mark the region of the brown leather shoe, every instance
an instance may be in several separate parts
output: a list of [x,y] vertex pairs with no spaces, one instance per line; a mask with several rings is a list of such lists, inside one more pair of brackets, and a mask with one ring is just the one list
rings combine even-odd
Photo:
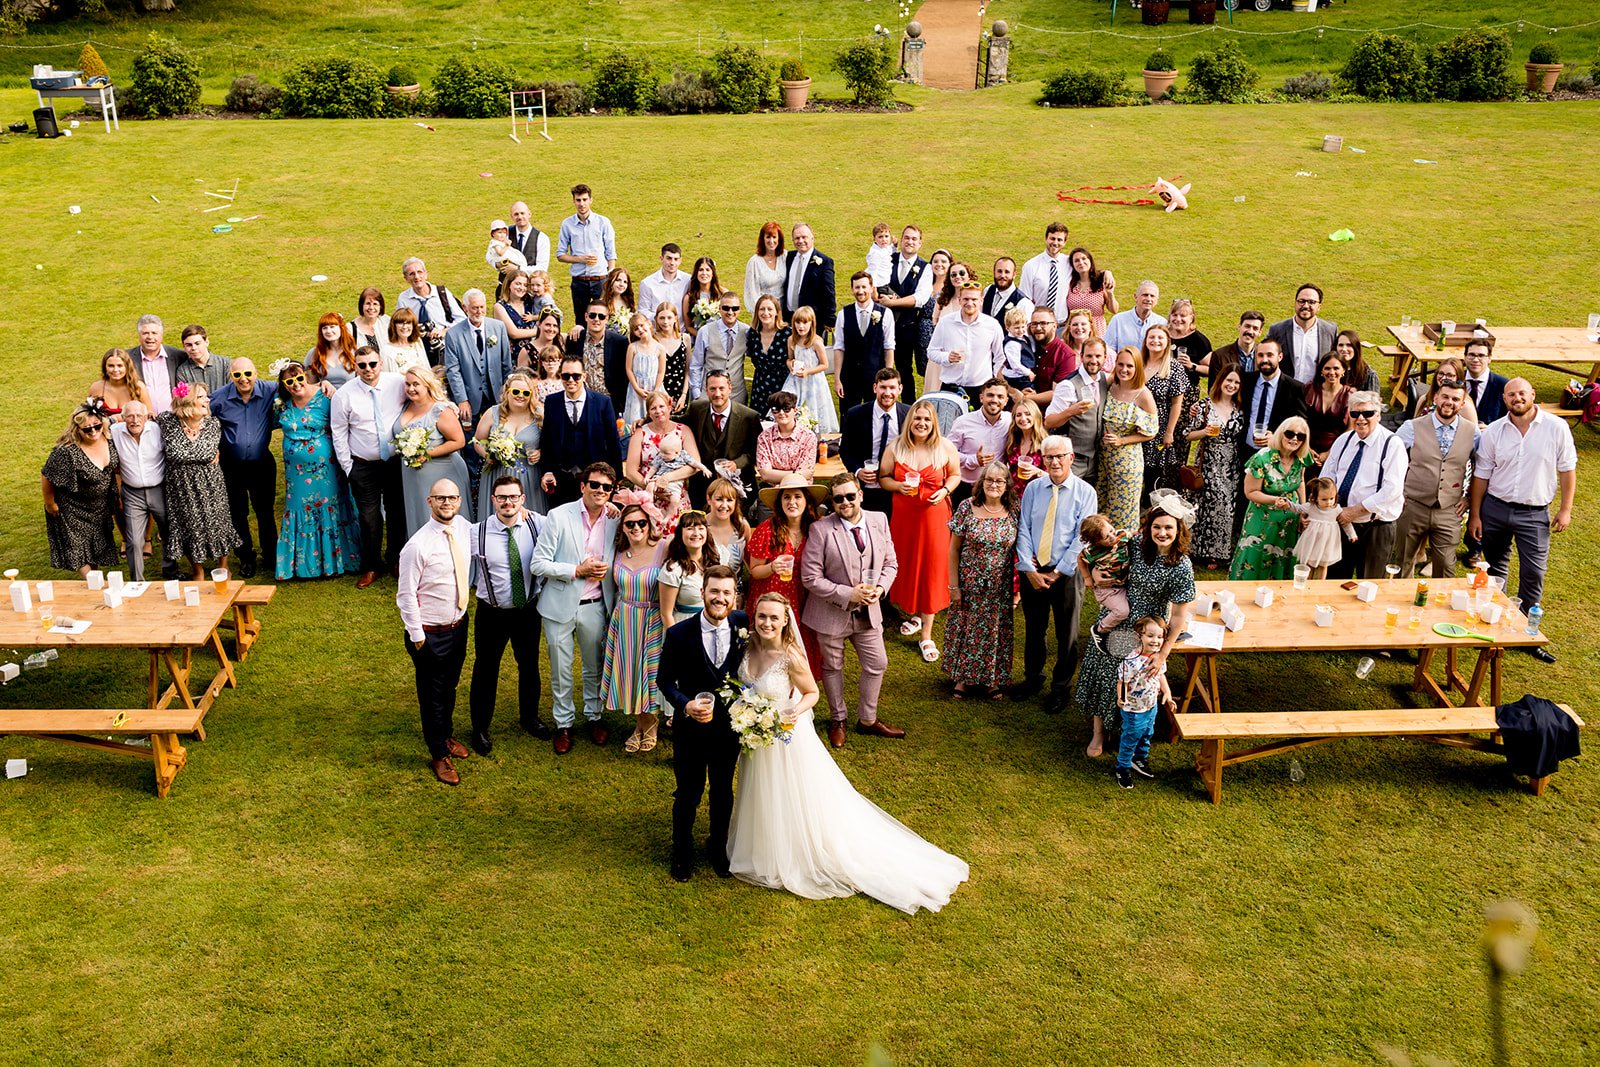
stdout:
[[894,739],[903,739],[906,735],[905,730],[890,725],[880,720],[869,723],[857,722],[856,731],[862,734]]
[[430,761],[431,767],[438,781],[451,786],[459,786],[460,778],[449,757]]
[[468,758],[471,750],[452,737],[447,739],[446,745],[449,756],[455,758]]
[[828,727],[828,737],[831,747],[835,749],[841,749],[845,746],[846,734],[845,723],[841,721],[830,721]]
[[356,589],[365,589],[371,586],[377,580],[377,573],[374,571],[369,571],[361,574],[356,584]]
[[567,754],[572,749],[572,740],[570,728],[557,728],[555,731],[553,745],[554,751],[558,756]]
[[609,739],[609,731],[603,720],[595,720],[589,724],[590,737],[596,746],[603,746],[607,744]]

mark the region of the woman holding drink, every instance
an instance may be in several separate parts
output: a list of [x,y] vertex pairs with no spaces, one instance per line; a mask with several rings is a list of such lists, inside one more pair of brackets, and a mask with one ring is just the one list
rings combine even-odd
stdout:
[[1014,490],[1019,498],[1029,481],[1038,476],[1042,468],[1042,448],[1045,435],[1042,415],[1035,401],[1026,398],[1013,405],[1012,423],[1000,458],[1012,473]]
[[919,635],[919,649],[925,662],[937,662],[940,653],[932,638],[935,616],[951,602],[945,573],[949,546],[950,495],[960,484],[959,456],[953,445],[942,437],[934,404],[924,398],[913,404],[898,436],[884,450],[879,469],[879,486],[886,491],[898,495],[890,519],[890,531],[899,565],[899,577],[890,589],[890,600],[907,618],[900,628],[903,636]]
[[1186,440],[1199,443],[1195,463],[1200,469],[1203,483],[1198,489],[1184,489],[1184,496],[1196,507],[1197,515],[1192,534],[1192,556],[1201,566],[1221,569],[1232,556],[1237,496],[1238,451],[1244,431],[1244,413],[1239,400],[1241,377],[1237,365],[1230,365],[1213,381],[1209,395],[1190,410],[1185,429]]

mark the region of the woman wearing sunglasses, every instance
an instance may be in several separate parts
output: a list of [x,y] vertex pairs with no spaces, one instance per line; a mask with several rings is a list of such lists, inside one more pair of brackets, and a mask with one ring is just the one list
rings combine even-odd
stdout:
[[657,744],[656,675],[665,631],[657,598],[657,584],[661,569],[663,546],[658,543],[652,519],[641,504],[628,504],[621,513],[615,544],[615,560],[606,580],[614,584],[616,594],[605,645],[601,698],[606,708],[634,719],[635,728],[624,744],[625,753],[652,751]]
[[113,530],[120,488],[117,452],[109,442],[109,418],[102,403],[93,400],[77,408],[43,466],[41,483],[52,567],[86,574],[89,570],[103,566],[115,566],[119,560]]
[[1303,504],[1305,473],[1312,463],[1309,427],[1305,419],[1295,415],[1284,420],[1270,438],[1268,444],[1245,464],[1244,490],[1248,505],[1243,522],[1243,530],[1230,570],[1230,580],[1270,581],[1291,579],[1296,562],[1292,550],[1299,534],[1300,520],[1298,512],[1278,507],[1280,499],[1297,504]]
[[[523,486],[526,509],[541,515],[546,513],[547,505],[536,467],[540,456],[541,426],[539,409],[535,407],[537,383],[527,371],[517,370],[508,375],[502,389],[498,405],[485,413],[478,424],[472,445],[485,460],[480,481],[478,509],[487,516],[492,510],[492,488],[500,477],[508,474],[516,477]],[[511,449],[515,450],[510,463],[504,462]]]
[[[283,453],[286,496],[278,534],[275,577],[279,580],[336,576],[359,571],[359,529],[353,499],[338,472],[330,431],[331,402],[323,392],[311,384],[303,366],[294,362],[279,370],[279,394],[274,403],[275,416],[283,434]],[[366,350],[360,360],[379,360],[378,353]]]

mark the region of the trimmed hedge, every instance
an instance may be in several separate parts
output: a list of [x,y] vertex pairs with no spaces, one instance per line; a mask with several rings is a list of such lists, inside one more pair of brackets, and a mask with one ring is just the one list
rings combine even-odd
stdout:
[[153,33],[148,36],[145,46],[133,60],[127,104],[133,113],[149,117],[158,117],[191,113],[198,107],[201,95],[200,69],[198,64],[175,40]]
[[852,94],[855,103],[867,106],[883,106],[892,100],[893,59],[886,36],[875,35],[838,51],[834,57],[834,65]]
[[278,111],[283,116],[305,118],[374,118],[384,115],[386,98],[384,76],[372,63],[341,55],[307,60],[290,69],[286,76]]
[[1221,103],[1243,103],[1248,101],[1259,74],[1249,63],[1236,42],[1225,41],[1213,49],[1198,53],[1190,63],[1187,86],[1191,93],[1204,100]]
[[279,87],[259,79],[254,75],[247,74],[234,79],[227,94],[224,105],[227,110],[248,113],[264,113],[273,111],[280,103],[283,92]]
[[1426,99],[1429,94],[1428,73],[1421,54],[1411,41],[1389,34],[1373,32],[1360,37],[1339,76],[1339,83],[1347,90],[1376,101],[1412,101]]
[[711,87],[709,74],[675,70],[671,80],[658,85],[655,92],[656,108],[665,114],[695,114],[716,111],[718,104],[717,92]]
[[510,112],[510,95],[516,80],[510,68],[497,60],[472,56],[448,58],[439,68],[432,83],[432,92],[438,113],[448,117],[463,118],[487,118],[508,116]]
[[654,103],[655,84],[649,60],[641,55],[614,49],[598,61],[590,93],[594,106],[626,113],[647,110]]
[[1429,61],[1430,88],[1437,99],[1453,101],[1495,101],[1508,99],[1517,93],[1518,83],[1508,70],[1513,50],[1509,35],[1503,30],[1468,30],[1435,46]]
[[707,74],[719,106],[726,111],[738,114],[749,113],[771,103],[776,93],[776,77],[772,64],[753,48],[741,45],[729,45],[718,50],[710,56],[710,67]]

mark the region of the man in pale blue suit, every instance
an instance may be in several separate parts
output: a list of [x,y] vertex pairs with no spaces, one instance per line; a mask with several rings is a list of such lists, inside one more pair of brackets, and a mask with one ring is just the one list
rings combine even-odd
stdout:
[[616,487],[617,474],[608,462],[594,462],[579,473],[580,499],[551,509],[533,551],[531,570],[544,584],[538,601],[551,665],[555,753],[562,756],[571,750],[576,713],[573,690],[574,653],[582,657],[584,712],[594,744],[605,745],[609,735],[603,720],[600,699],[600,675],[607,628],[616,589],[611,574],[618,520],[607,515],[606,508]]
[[[463,296],[464,318],[453,323],[444,336],[444,366],[447,390],[451,400],[456,402],[464,433],[470,442],[484,413],[498,403],[504,381],[514,367],[511,342],[505,325],[496,318],[488,317],[486,296],[480,289],[469,289]],[[471,445],[462,451],[469,473],[471,499],[476,500],[483,458]]]

